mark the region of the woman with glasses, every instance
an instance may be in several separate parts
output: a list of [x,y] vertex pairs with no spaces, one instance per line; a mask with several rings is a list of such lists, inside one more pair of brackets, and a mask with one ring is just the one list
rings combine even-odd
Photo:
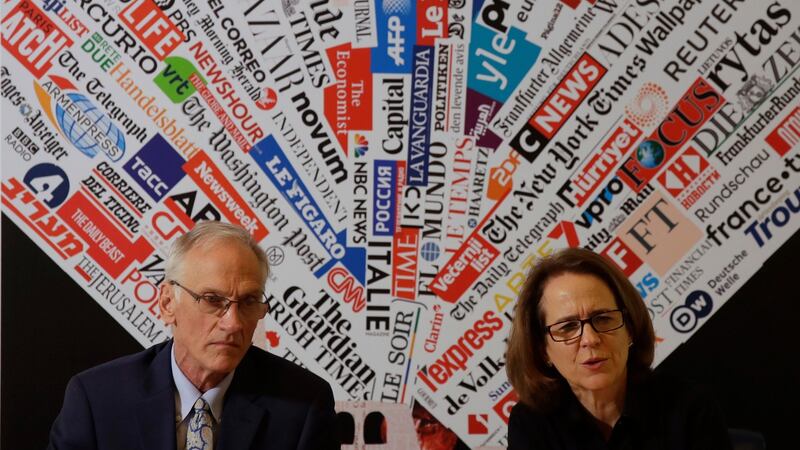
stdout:
[[687,383],[662,378],[650,370],[654,357],[655,335],[647,309],[637,291],[622,272],[612,263],[590,251],[576,248],[562,250],[540,261],[531,271],[519,298],[507,351],[507,374],[520,400],[511,411],[509,426],[509,449],[567,450],[618,449],[710,450],[731,448],[726,426],[718,407]]

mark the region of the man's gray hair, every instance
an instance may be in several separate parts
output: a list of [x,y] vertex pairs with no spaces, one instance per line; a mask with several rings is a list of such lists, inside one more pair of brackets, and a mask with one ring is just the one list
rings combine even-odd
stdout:
[[167,279],[173,279],[177,276],[185,255],[193,248],[200,246],[205,246],[223,241],[230,240],[243,244],[252,250],[263,269],[265,282],[268,277],[270,270],[266,253],[246,230],[240,226],[216,221],[201,221],[196,224],[194,228],[176,239],[172,245],[166,261],[165,275]]

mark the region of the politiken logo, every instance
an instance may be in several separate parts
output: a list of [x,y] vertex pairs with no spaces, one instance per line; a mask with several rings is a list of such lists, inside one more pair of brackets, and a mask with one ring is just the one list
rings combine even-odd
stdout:
[[155,200],[159,201],[186,175],[182,168],[184,160],[166,140],[160,134],[156,134],[153,138],[144,145],[138,153],[134,155],[124,166],[125,171]]
[[48,80],[41,84],[34,80],[34,89],[45,114],[51,122],[66,138],[71,144],[91,159],[100,152],[104,153],[113,161],[120,160],[124,154],[126,146],[124,134],[113,123],[110,118],[97,107],[68,80],[62,77],[50,75]]
[[38,79],[45,75],[52,65],[52,60],[65,48],[70,47],[73,43],[72,39],[61,30],[40,8],[30,1],[21,1],[2,19],[2,46],[11,54],[29,71]]
[[713,303],[711,295],[705,291],[697,290],[690,293],[687,297],[684,305],[676,307],[672,312],[670,316],[670,320],[671,324],[676,331],[683,333],[688,333],[694,330],[698,324],[699,320],[709,315],[712,311],[713,307]]

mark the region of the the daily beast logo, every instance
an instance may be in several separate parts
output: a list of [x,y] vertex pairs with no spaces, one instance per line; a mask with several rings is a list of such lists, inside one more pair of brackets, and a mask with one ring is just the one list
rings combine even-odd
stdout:
[[27,1],[20,1],[2,20],[2,45],[10,53],[37,78],[41,78],[49,69],[55,56],[66,47],[70,47],[73,43],[72,39],[59,29],[41,9],[31,2]]

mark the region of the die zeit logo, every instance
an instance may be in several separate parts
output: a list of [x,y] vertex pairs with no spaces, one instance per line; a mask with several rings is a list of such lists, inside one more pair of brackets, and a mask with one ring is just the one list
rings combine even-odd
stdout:
[[605,74],[607,70],[588,54],[584,53],[581,57],[573,66],[565,77],[524,125],[520,131],[512,140],[510,145],[528,161],[533,162],[587,95]]
[[658,127],[647,139],[640,143],[633,155],[626,159],[617,173],[636,193],[640,192],[647,184],[677,153],[682,147],[714,114],[725,103],[725,99],[711,86],[702,78],[698,78]]
[[2,46],[18,59],[23,66],[37,78],[42,77],[52,65],[51,61],[61,50],[72,45],[72,39],[59,29],[41,9],[31,2],[27,1],[20,1],[2,20]]
[[488,311],[483,314],[482,318],[476,321],[470,329],[466,330],[458,340],[445,351],[443,355],[427,367],[427,371],[419,370],[417,376],[435,393],[438,389],[437,385],[443,385],[459,370],[465,370],[470,357],[482,348],[487,341],[493,337],[495,333],[503,328],[503,321],[495,315],[495,311]]

